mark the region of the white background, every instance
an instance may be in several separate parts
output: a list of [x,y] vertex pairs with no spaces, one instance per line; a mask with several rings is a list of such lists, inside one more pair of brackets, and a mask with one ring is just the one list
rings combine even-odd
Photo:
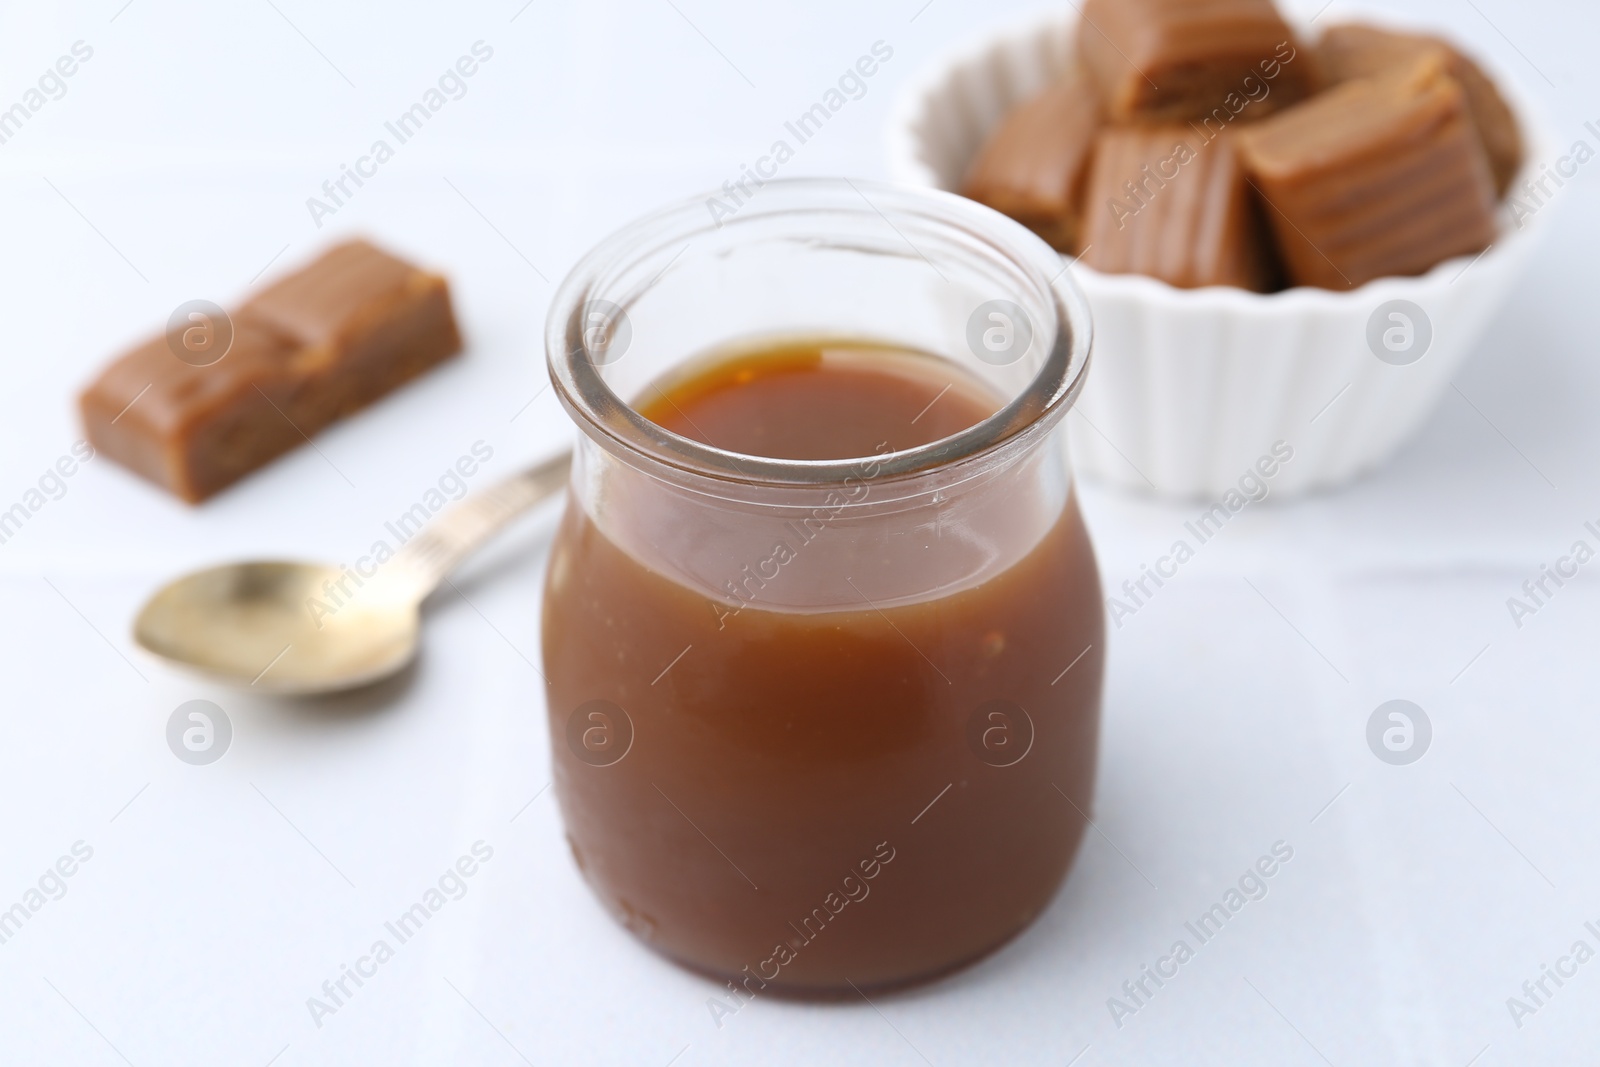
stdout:
[[[1600,1038],[1600,961],[1589,963],[1518,1029],[1505,1002],[1600,919],[1597,563],[1518,630],[1504,602],[1600,519],[1600,399],[1593,261],[1600,220],[1592,167],[1559,194],[1560,224],[1424,431],[1386,469],[1337,494],[1251,507],[1111,640],[1097,824],[1055,906],[1019,941],[955,978],[871,1005],[755,1003],[717,1028],[704,1003],[715,987],[656,959],[605,918],[572,868],[549,791],[536,614],[551,514],[525,519],[429,607],[423,660],[401,680],[352,697],[290,706],[207,687],[140,658],[126,635],[133,610],[162,577],[203,563],[257,555],[351,561],[478,439],[494,447],[479,484],[559,448],[572,430],[544,385],[540,329],[553,284],[588,245],[641,211],[733,178],[879,39],[895,55],[785,172],[882,175],[882,130],[897,82],[1025,5],[967,0],[734,4],[712,0],[351,5],[113,0],[64,8],[15,4],[0,13],[0,107],[10,106],[77,39],[95,50],[67,87],[1,149],[0,508],[14,503],[79,435],[72,398],[102,362],[197,296],[231,304],[267,266],[292,267],[339,233],[361,230],[452,277],[467,355],[196,510],[97,459],[0,550],[0,909],[15,901],[80,838],[94,856],[0,953],[0,1061],[10,1064],[679,1063],[1054,1064],[1550,1064],[1583,1062]],[[1440,0],[1393,6],[1444,27],[1519,75],[1566,143],[1600,116],[1594,7],[1546,0]],[[1105,1004],[1278,839],[1296,850],[1263,901],[1250,905],[1138,1015],[1115,1027]],[[303,204],[480,38],[495,55],[428,127],[319,231]],[[454,902],[319,1029],[305,1003],[480,838],[495,854]],[[1194,511],[1084,487],[1085,506],[1108,588],[1162,553]],[[168,751],[163,728],[177,704],[200,696],[226,707],[236,736],[219,764],[191,768]],[[1424,706],[1436,731],[1431,751],[1409,768],[1381,764],[1363,738],[1373,708],[1400,696]]]

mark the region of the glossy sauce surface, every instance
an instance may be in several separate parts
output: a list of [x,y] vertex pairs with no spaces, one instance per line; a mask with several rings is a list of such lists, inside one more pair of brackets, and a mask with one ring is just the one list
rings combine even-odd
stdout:
[[910,448],[940,440],[984,420],[1000,406],[982,385],[943,360],[878,346],[798,343],[712,363],[684,377],[648,389],[637,409],[650,420],[678,434],[732,452],[779,459],[826,460],[873,456],[878,451]]
[[[1015,562],[945,595],[881,606],[871,596],[885,568],[938,583],[939,541],[837,574],[805,574],[854,593],[849,610],[782,610],[782,575],[758,587],[731,583],[724,597],[674,581],[619,547],[579,503],[570,504],[551,557],[543,624],[555,782],[574,856],[611,913],[655,948],[689,966],[730,978],[750,993],[826,994],[916,981],[974,959],[1008,939],[1043,910],[1064,876],[1085,827],[1093,786],[1104,642],[1099,580],[1075,499],[1066,504]],[[645,392],[637,410],[668,429],[727,450],[781,458],[850,458],[937,440],[983,420],[999,406],[986,387],[941,360],[868,346],[795,345],[734,358]],[[807,541],[847,536],[840,527],[811,530],[789,524],[790,554],[827,558]],[[1017,515],[1037,513],[1036,502],[1017,501]],[[674,519],[628,512],[631,523]]]

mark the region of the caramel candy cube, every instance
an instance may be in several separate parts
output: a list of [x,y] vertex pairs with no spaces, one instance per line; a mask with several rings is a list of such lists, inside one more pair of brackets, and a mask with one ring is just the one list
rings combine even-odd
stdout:
[[1077,242],[1082,181],[1095,134],[1100,124],[1100,104],[1090,79],[1075,70],[1039,94],[1010,111],[990,135],[967,172],[961,194],[997,210],[1028,226],[1058,250],[1071,251]]
[[234,325],[231,345],[224,359],[231,366],[193,366],[176,356],[167,336],[158,336],[113,362],[81,397],[80,404],[88,439],[100,453],[193,504],[243,476],[266,459],[289,450],[303,440],[293,426],[273,412],[266,398],[251,386],[281,395],[284,374],[297,346],[287,337],[253,323],[239,322]]
[[1503,196],[1522,163],[1524,152],[1522,136],[1515,115],[1496,86],[1477,64],[1439,37],[1400,33],[1365,24],[1354,23],[1329,26],[1318,42],[1318,52],[1324,74],[1332,83],[1387,74],[1406,67],[1433,50],[1442,54],[1446,71],[1464,89],[1469,116],[1489,159],[1497,193]]
[[1264,201],[1289,277],[1296,284],[1348,290],[1380,276],[1419,274],[1450,257],[1482,251],[1495,238],[1495,191],[1487,160],[1472,128],[1461,86],[1445,74],[1442,58],[1433,53],[1401,76],[1353,80],[1237,134],[1244,165]]
[[302,443],[334,421],[370,403],[461,349],[445,280],[416,268],[360,241],[337,246],[309,266],[269,287],[215,329],[231,329],[231,343],[220,358],[203,366],[178,355],[184,349],[177,336],[159,336],[113,361],[79,398],[88,440],[102,453],[190,503],[199,502]]
[[1225,284],[1265,292],[1275,287],[1277,269],[1253,192],[1244,175],[1231,134],[1209,140],[1188,125],[1110,127],[1100,135],[1086,187],[1082,261],[1102,272],[1147,274],[1183,288]]
[[1220,110],[1224,122],[1238,116],[1259,117],[1306,97],[1316,84],[1313,57],[1296,46],[1295,37],[1270,0],[1085,0],[1078,38],[1079,53],[1101,90],[1110,119],[1119,122],[1135,119],[1200,119]]

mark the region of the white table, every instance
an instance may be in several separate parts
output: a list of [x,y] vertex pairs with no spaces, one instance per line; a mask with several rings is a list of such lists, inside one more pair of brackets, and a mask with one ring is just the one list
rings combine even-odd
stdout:
[[[540,331],[552,285],[585,248],[629,216],[733,177],[876,40],[894,47],[893,60],[791,165],[790,173],[880,174],[880,131],[897,80],[1016,5],[950,0],[765,6],[697,0],[405,6],[105,0],[70,12],[18,6],[0,14],[0,108],[81,39],[94,54],[0,151],[5,220],[0,280],[7,337],[0,391],[0,510],[17,501],[78,437],[71,397],[102,361],[196,296],[229,303],[260,273],[302,260],[336,234],[363,230],[453,277],[468,355],[197,510],[175,503],[101,459],[87,464],[1,548],[0,909],[61,886],[0,948],[0,1062],[70,1064],[618,1063],[1063,1064],[1443,1064],[1582,1063],[1600,1038],[1600,962],[1589,961],[1518,1028],[1505,1003],[1600,922],[1599,590],[1592,565],[1518,630],[1504,602],[1600,519],[1600,387],[1593,278],[1600,219],[1592,167],[1560,193],[1563,223],[1424,433],[1385,470],[1342,493],[1250,508],[1112,639],[1097,822],[1058,901],[1026,936],[965,974],[873,1005],[758,1002],[716,1027],[705,1001],[717,988],[656,959],[603,916],[571,865],[547,782],[536,609],[551,515],[522,520],[431,606],[419,667],[378,691],[290,708],[196,683],[140,658],[126,635],[132,611],[160,578],[206,561],[259,555],[350,561],[477,440],[495,449],[479,483],[559,448],[572,431],[544,383]],[[1600,16],[1574,2],[1406,3],[1521,71],[1569,138],[1600,113],[1591,54]],[[304,203],[479,39],[494,53],[423,131],[318,230]],[[1295,850],[1269,886],[1119,1028],[1106,1005],[1278,840]],[[1083,493],[1108,587],[1163,551],[1193,510],[1088,488]],[[430,923],[316,1026],[306,1005],[480,839],[494,855]],[[163,733],[174,708],[199,697],[224,706],[235,734],[222,761],[198,768],[175,760]],[[1435,738],[1420,763],[1389,767],[1367,750],[1367,716],[1392,697],[1425,707]],[[45,874],[78,843],[93,855],[60,880]]]

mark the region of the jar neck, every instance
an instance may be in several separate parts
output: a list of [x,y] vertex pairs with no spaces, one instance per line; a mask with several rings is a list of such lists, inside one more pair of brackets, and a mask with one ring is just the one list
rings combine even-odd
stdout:
[[[814,506],[858,483],[871,482],[873,508],[947,490],[1016,464],[1048,438],[1082,388],[1090,347],[1087,307],[1053,252],[1029,231],[988,209],[948,194],[855,182],[801,179],[770,182],[734,219],[711,221],[700,197],[639,220],[602,243],[573,269],[552,304],[545,340],[556,393],[589,442],[641,475],[707,498],[777,507]],[[941,441],[879,455],[834,461],[785,460],[735,454],[671,433],[640,415],[627,401],[683,358],[745,337],[809,331],[905,345],[959,361],[979,372],[1002,398],[995,414]],[[998,301],[1015,310],[1031,341],[1004,365],[990,365],[970,342],[983,308]]]

